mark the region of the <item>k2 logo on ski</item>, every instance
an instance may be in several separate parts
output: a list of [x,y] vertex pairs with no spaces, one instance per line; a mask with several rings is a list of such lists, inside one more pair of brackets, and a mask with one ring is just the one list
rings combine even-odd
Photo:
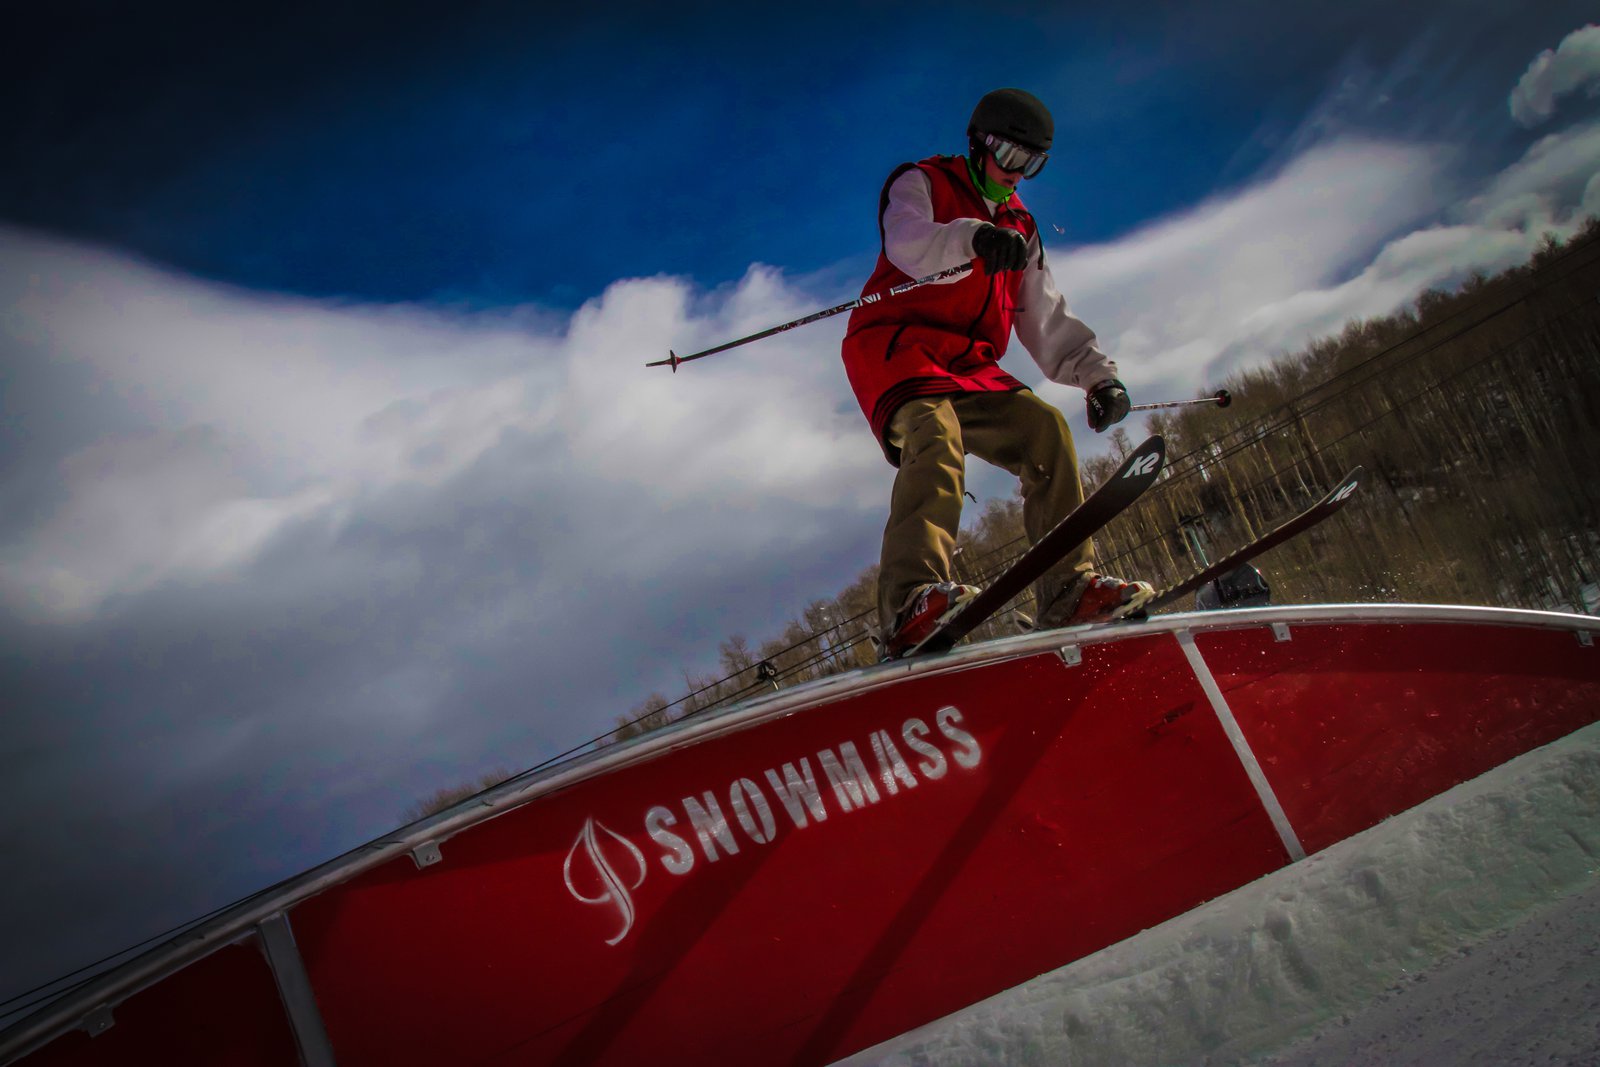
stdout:
[[1139,459],[1130,465],[1123,478],[1141,477],[1150,474],[1161,461],[1161,453],[1153,453]]

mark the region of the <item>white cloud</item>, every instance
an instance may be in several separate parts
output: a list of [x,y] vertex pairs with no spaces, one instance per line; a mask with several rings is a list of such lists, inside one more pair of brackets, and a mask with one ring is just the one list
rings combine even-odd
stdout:
[[1521,125],[1531,128],[1547,121],[1554,115],[1558,99],[1587,85],[1592,95],[1600,84],[1600,26],[1590,24],[1567,35],[1554,50],[1545,50],[1534,59],[1511,93],[1508,103],[1513,118]]
[[[0,545],[0,596],[33,619],[91,618],[112,598],[176,584],[224,580],[245,570],[290,531],[314,529],[331,545],[347,525],[399,494],[450,501],[450,486],[499,449],[516,475],[504,491],[544,501],[570,518],[565,530],[528,535],[527,557],[546,562],[554,588],[574,574],[604,574],[650,584],[701,553],[814,559],[848,535],[869,542],[882,514],[890,476],[855,405],[837,356],[843,316],[670,370],[643,366],[672,347],[683,354],[805,314],[829,298],[802,292],[774,269],[757,266],[724,292],[696,295],[681,278],[620,280],[563,323],[536,309],[456,314],[429,308],[353,306],[244,293],[166,273],[114,254],[14,232],[0,267],[0,331],[14,375],[77,366],[94,386],[58,416],[83,423],[78,441],[55,460],[56,503]],[[1422,290],[1524,260],[1548,231],[1566,236],[1599,200],[1600,123],[1543,138],[1520,159],[1462,199],[1447,148],[1356,140],[1316,146],[1272,177],[1104,245],[1051,253],[1059,284],[1115,357],[1137,401],[1198,396],[1236,369],[1268,361],[1353,317],[1389,314]],[[1082,428],[1080,392],[1040,381],[1038,388],[1072,417],[1085,452],[1104,444]],[[379,580],[341,565],[306,564],[316,582]],[[423,562],[367,561],[382,580],[401,583]],[[823,505],[860,518],[849,535],[815,517]],[[115,430],[87,423],[90,400],[116,408]],[[1009,492],[1008,481],[975,470],[977,492]],[[500,607],[510,621],[527,626],[526,612]]]
[[1488,181],[1481,192],[1465,201],[1457,213],[1495,228],[1528,230],[1546,227],[1559,231],[1568,229],[1574,217],[1594,212],[1593,181],[1600,168],[1600,122],[1593,122],[1543,137],[1530,147],[1520,159]]
[[[1293,301],[1363,267],[1386,238],[1437,211],[1447,194],[1446,167],[1451,155],[1439,147],[1354,141],[1319,145],[1271,178],[1152,225],[1110,244],[1051,253],[1061,287],[1111,352],[1137,401],[1195,396],[1242,359],[1266,360],[1276,354],[1270,346],[1291,343],[1298,320],[1284,322],[1268,336],[1252,320],[1263,308]],[[1049,387],[1065,407],[1071,391]]]
[[[460,315],[416,307],[360,307],[243,293],[166,273],[110,253],[13,232],[0,273],[6,357],[18,375],[78,366],[132,428],[111,432],[90,424],[50,475],[62,490],[55,508],[0,548],[0,596],[35,618],[81,619],[95,614],[111,596],[142,593],[167,582],[201,582],[238,573],[290,528],[316,523],[331,536],[386,493],[439,491],[500,445],[521,450],[532,475],[517,489],[584,515],[583,486],[626,492],[637,507],[579,540],[591,551],[642,565],[691,548],[725,549],[741,532],[690,517],[649,530],[649,552],[622,551],[659,509],[690,498],[802,511],[820,496],[878,504],[865,473],[882,463],[859,416],[839,409],[838,331],[788,335],[671,373],[642,366],[672,345],[685,350],[800,315],[807,301],[773,271],[754,267],[741,283],[691,314],[687,284],[667,278],[623,280],[574,315],[564,336],[531,310]],[[528,552],[581,557],[571,545],[528,545]],[[90,417],[67,409],[65,421]]]
[[[1463,192],[1463,180],[1453,174],[1457,155],[1444,147],[1353,141],[1321,145],[1306,152],[1280,174],[1110,243],[1051,254],[1062,288],[1114,356],[1136,402],[1201,395],[1235,370],[1267,362],[1357,318],[1391,314],[1407,306],[1426,288],[1454,286],[1476,271],[1492,273],[1528,259],[1548,233],[1569,237],[1588,215],[1600,214],[1600,124],[1588,124],[1542,138],[1515,163]],[[1066,410],[1076,411],[1070,389],[1048,385],[1041,389]]]
[[665,368],[645,368],[644,363],[665,357],[669,346],[682,355],[787,321],[813,310],[813,299],[793,290],[776,271],[755,265],[732,291],[697,317],[688,311],[689,290],[680,280],[650,279],[619,282],[575,316],[566,342],[571,368],[564,405],[569,443],[602,477],[634,484],[651,499],[712,494],[725,500],[747,493],[804,499],[868,459],[881,463],[860,415],[836,411],[845,377],[837,354],[844,320],[777,336],[682,366],[676,374]]

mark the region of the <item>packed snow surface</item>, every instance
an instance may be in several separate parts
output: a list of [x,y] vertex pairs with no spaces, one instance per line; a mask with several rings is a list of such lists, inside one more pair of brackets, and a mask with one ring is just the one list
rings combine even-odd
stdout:
[[1137,936],[842,1061],[853,1066],[922,1067],[991,1064],[1085,1067],[1089,1065],[1261,1064],[1275,1066],[1600,1064],[1600,723],[1489,772],[1372,829]]

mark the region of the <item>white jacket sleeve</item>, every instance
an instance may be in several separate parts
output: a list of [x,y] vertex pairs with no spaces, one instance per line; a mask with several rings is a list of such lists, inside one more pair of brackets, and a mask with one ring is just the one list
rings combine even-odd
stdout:
[[1072,312],[1064,296],[1058,290],[1036,234],[1031,240],[1030,266],[1025,271],[1014,328],[1018,339],[1047,376],[1054,381],[1083,388],[1086,392],[1118,375],[1116,364],[1097,347],[1095,333]]
[[[1118,375],[1116,365],[1095,345],[1096,334],[1072,313],[1063,295],[1057,290],[1037,234],[1030,241],[1029,265],[1025,271],[1014,326],[1018,339],[1049,379],[1088,390]],[[943,224],[934,221],[929,177],[918,168],[909,169],[892,183],[883,217],[885,252],[892,265],[914,279],[973,260],[972,236],[985,224],[981,219],[962,218]],[[959,276],[933,284],[951,284],[960,280]]]
[[[917,167],[908,170],[892,183],[883,217],[885,253],[894,266],[912,278],[922,277],[973,260],[972,237],[984,224],[982,220],[965,218],[942,224],[934,221],[929,177]],[[963,275],[936,284],[948,284],[961,280]]]

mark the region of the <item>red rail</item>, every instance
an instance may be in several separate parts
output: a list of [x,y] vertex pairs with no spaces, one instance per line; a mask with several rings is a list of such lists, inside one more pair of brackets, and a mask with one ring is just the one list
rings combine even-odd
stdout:
[[[29,1064],[289,1062],[364,1064],[825,1063],[1048,971],[1185,911],[1600,718],[1600,620],[1544,612],[1359,606],[1170,616],[1143,625],[1041,634],[878,668],[756,701],[506,787],[307,875],[297,886],[155,953],[0,1037]],[[93,1039],[72,1027],[107,1020],[115,1024]]]

